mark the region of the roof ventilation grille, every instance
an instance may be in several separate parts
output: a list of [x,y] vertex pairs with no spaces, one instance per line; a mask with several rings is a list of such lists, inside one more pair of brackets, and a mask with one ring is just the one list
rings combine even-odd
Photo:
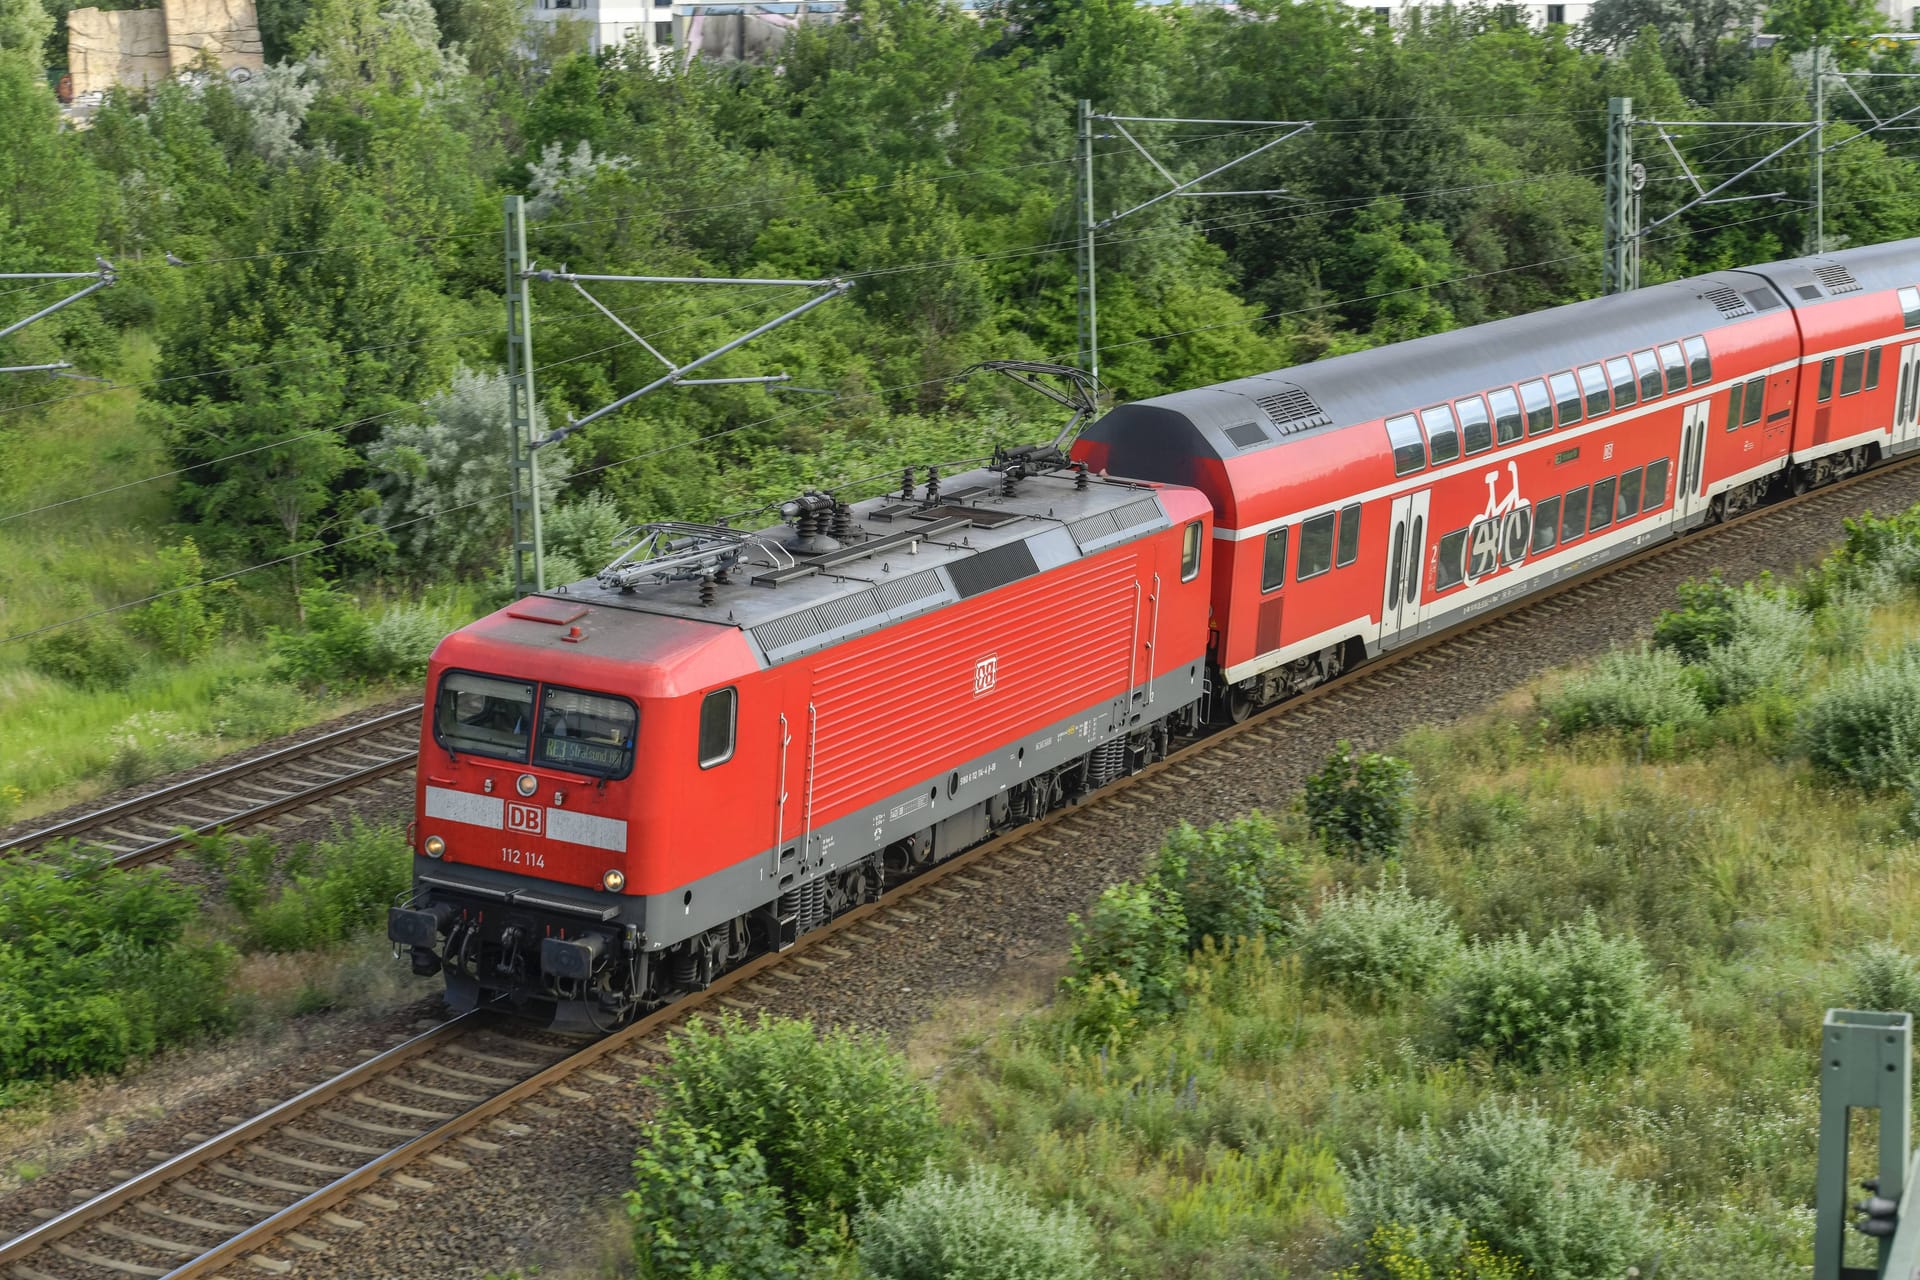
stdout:
[[1846,267],[1835,264],[1815,266],[1814,272],[1833,294],[1858,291],[1863,287]]
[[1227,428],[1225,434],[1230,442],[1242,451],[1268,442],[1270,438],[1265,429],[1257,423],[1250,422]]
[[1256,401],[1283,436],[1329,425],[1332,420],[1303,388],[1288,386],[1283,390],[1260,397]]
[[1722,313],[1725,318],[1731,319],[1753,314],[1752,308],[1736,289],[1723,285],[1708,288],[1702,296],[1716,306]]

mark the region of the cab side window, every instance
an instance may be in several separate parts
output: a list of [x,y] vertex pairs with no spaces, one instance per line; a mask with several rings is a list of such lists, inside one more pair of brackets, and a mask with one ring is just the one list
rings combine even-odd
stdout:
[[1199,574],[1203,539],[1202,522],[1194,521],[1186,526],[1183,536],[1181,571],[1181,582],[1191,581]]
[[1284,526],[1268,531],[1266,536],[1261,588],[1263,592],[1272,591],[1284,585],[1289,535],[1289,527]]
[[731,686],[708,694],[701,704],[698,747],[700,768],[706,769],[724,763],[733,756],[735,747],[737,708],[737,690]]

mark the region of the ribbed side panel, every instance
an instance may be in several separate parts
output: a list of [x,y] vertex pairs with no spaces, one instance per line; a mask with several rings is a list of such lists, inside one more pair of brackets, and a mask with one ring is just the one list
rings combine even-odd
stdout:
[[[817,711],[812,816],[816,825],[886,781],[929,775],[959,760],[1126,688],[1134,637],[1136,580],[1130,556],[1112,561],[1050,573],[1037,582],[1003,592],[978,607],[946,610],[935,620],[902,628],[887,643],[824,662],[816,671],[811,696]],[[994,660],[994,687],[976,696],[976,670],[990,655]],[[1143,638],[1147,603],[1141,602]]]

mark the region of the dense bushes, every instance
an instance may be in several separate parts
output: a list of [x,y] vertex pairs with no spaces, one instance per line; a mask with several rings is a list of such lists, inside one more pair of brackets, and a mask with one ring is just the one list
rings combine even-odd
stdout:
[[1590,916],[1579,925],[1563,925],[1536,942],[1524,933],[1468,945],[1441,997],[1439,1011],[1444,1047],[1456,1056],[1478,1055],[1496,1063],[1531,1071],[1559,1065],[1595,1068],[1634,1063],[1684,1042],[1686,1029],[1660,992],[1642,946],[1632,938],[1608,939]]
[[1091,1228],[1071,1207],[1045,1212],[993,1170],[977,1170],[962,1180],[934,1171],[901,1192],[892,1202],[862,1217],[858,1232],[860,1260],[877,1280],[1092,1280],[1097,1275],[1095,1241]]
[[[1646,1192],[1582,1158],[1572,1136],[1531,1110],[1489,1101],[1452,1129],[1441,1130],[1424,1120],[1417,1131],[1397,1133],[1379,1153],[1347,1169],[1349,1208],[1342,1224],[1350,1247],[1363,1256],[1358,1272],[1370,1280],[1408,1280],[1412,1277],[1501,1276],[1499,1258],[1513,1259],[1533,1280],[1589,1280],[1630,1275],[1629,1266],[1649,1264],[1660,1244]],[[1390,1252],[1428,1269],[1390,1271],[1380,1263]],[[1486,1265],[1478,1274],[1462,1267],[1477,1249]]]
[[713,1130],[699,1130],[676,1114],[655,1125],[633,1164],[637,1186],[625,1196],[628,1214],[632,1221],[638,1274],[644,1280],[673,1280],[705,1274],[735,1280],[784,1280],[804,1274],[801,1254],[788,1244],[789,1229],[780,1192],[768,1182],[765,1162],[754,1142],[744,1139],[727,1148]]
[[1389,856],[1399,850],[1409,821],[1414,778],[1406,763],[1385,754],[1359,751],[1349,741],[1341,740],[1320,772],[1308,779],[1304,791],[1304,807],[1311,829],[1329,851],[1363,858]]
[[879,1040],[842,1031],[817,1033],[810,1022],[760,1019],[750,1027],[732,1015],[716,1024],[697,1018],[675,1042],[674,1056],[654,1080],[670,1116],[695,1130],[705,1151],[724,1153],[731,1169],[744,1170],[742,1144],[753,1146],[764,1162],[766,1183],[780,1194],[786,1216],[798,1236],[838,1236],[846,1218],[859,1203],[882,1204],[915,1176],[941,1143],[932,1094],[907,1074],[904,1063]]
[[1186,948],[1196,950],[1207,936],[1219,941],[1274,935],[1284,930],[1288,912],[1298,903],[1302,890],[1302,859],[1299,852],[1284,845],[1274,824],[1257,810],[1242,818],[1213,825],[1202,831],[1183,821],[1168,837],[1159,855],[1156,874],[1177,893],[1186,923]]
[[269,837],[237,838],[218,833],[195,842],[195,855],[225,877],[224,895],[241,920],[240,937],[245,950],[287,953],[331,946],[382,923],[386,909],[409,884],[411,868],[405,840],[397,826],[372,826],[356,816],[347,829],[336,828],[331,839],[299,847],[282,857]]
[[1851,972],[1840,1002],[1846,1007],[1864,1011],[1907,1012],[1920,1023],[1920,961],[1890,943],[1873,941],[1852,957]]
[[1315,916],[1299,915],[1295,928],[1303,975],[1312,984],[1330,986],[1363,1003],[1378,1003],[1427,989],[1459,952],[1462,941],[1445,904],[1413,895],[1402,883],[1349,893],[1338,887],[1323,899]]
[[374,620],[353,599],[329,589],[303,591],[301,598],[306,618],[305,630],[274,633],[268,642],[277,670],[286,677],[307,685],[355,684],[375,680],[414,681],[423,676],[432,650],[454,625],[444,612],[424,604],[398,606]]
[[15,861],[0,867],[0,1077],[12,1082],[118,1071],[132,1059],[225,1025],[229,1018],[225,982],[233,957],[225,947],[188,936],[198,908],[192,891],[174,884],[160,868],[120,870],[91,855],[68,852],[28,863]]
[[1678,728],[1700,723],[1708,713],[1699,695],[1697,683],[1680,659],[1665,649],[1613,650],[1585,669],[1569,675],[1558,688],[1542,696],[1540,706],[1557,731],[1564,735],[1594,729],[1641,730],[1659,727]]
[[119,690],[128,687],[137,669],[135,657],[126,640],[109,627],[90,622],[78,622],[47,633],[27,642],[27,663],[34,671],[76,687],[92,690]]
[[1910,785],[1920,780],[1920,651],[1909,649],[1886,659],[1839,673],[1803,708],[1798,739],[1810,760],[1825,773],[1872,791]]

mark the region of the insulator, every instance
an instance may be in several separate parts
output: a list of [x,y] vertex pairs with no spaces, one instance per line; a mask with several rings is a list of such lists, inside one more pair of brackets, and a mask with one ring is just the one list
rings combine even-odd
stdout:
[[715,583],[712,578],[703,578],[700,583],[700,603],[702,607],[709,607],[713,605],[716,595]]
[[926,492],[926,500],[929,505],[939,502],[940,486],[940,478],[937,466],[929,465],[927,469]]
[[1083,464],[1076,468],[1075,489],[1080,490],[1086,490],[1089,486],[1088,468]]
[[1015,495],[1017,482],[1021,478],[1017,468],[1010,466],[1003,471],[1000,491],[1002,496],[1011,497]]
[[853,518],[850,504],[842,501],[835,503],[832,528],[832,536],[843,541],[850,537],[853,531]]
[[911,501],[913,497],[914,483],[912,466],[903,467],[902,477],[901,500],[906,501]]

